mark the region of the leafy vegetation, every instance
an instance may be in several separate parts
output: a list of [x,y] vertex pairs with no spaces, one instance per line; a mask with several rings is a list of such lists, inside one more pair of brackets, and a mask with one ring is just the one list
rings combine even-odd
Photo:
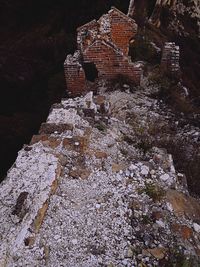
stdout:
[[147,194],[154,202],[159,201],[165,196],[165,191],[161,188],[155,184],[153,183],[146,183],[145,186],[145,188],[141,191]]

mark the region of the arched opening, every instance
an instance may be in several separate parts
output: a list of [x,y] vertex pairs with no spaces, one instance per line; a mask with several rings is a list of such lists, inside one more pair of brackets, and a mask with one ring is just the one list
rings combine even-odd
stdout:
[[97,79],[95,78],[98,78],[98,71],[95,64],[93,63],[84,63],[83,66],[84,72],[85,70],[85,75],[87,80],[93,82]]

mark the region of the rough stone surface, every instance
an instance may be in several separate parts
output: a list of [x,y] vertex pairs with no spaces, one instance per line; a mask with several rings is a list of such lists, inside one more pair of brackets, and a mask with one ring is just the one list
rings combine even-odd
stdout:
[[[177,254],[186,259],[189,258],[198,260],[200,241],[199,231],[200,219],[198,199],[190,197],[187,188],[180,179],[181,174],[176,172],[171,155],[167,154],[166,150],[156,147],[151,147],[146,150],[143,137],[146,131],[149,131],[148,141],[155,130],[153,124],[160,129],[161,125],[168,125],[169,116],[163,116],[166,112],[166,107],[162,108],[155,99],[148,97],[156,89],[144,83],[143,87],[131,93],[118,90],[111,92],[105,92],[104,88],[99,88],[99,98],[90,93],[84,97],[72,99],[63,99],[60,105],[52,109],[45,125],[63,125],[70,124],[72,128],[66,128],[61,132],[56,131],[34,137],[31,144],[20,151],[16,162],[10,170],[7,177],[0,187],[0,266],[14,267],[23,266],[63,266],[67,267],[122,266],[160,266],[163,261],[175,260]],[[94,118],[85,116],[83,110],[88,106],[94,110]],[[109,103],[109,110],[105,113],[101,113],[98,105],[105,102]],[[181,128],[177,134],[183,135]],[[196,128],[195,133],[200,131]]]
[[179,64],[180,50],[179,46],[176,46],[175,43],[172,43],[169,42],[165,43],[163,50],[161,62],[161,68],[164,73],[169,74],[176,77],[180,76],[180,66]]

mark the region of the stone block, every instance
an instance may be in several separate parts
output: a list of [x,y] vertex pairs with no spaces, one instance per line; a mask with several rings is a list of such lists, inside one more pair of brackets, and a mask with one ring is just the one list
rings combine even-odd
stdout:
[[60,134],[66,131],[73,130],[73,126],[72,124],[62,123],[57,124],[55,123],[43,123],[40,128],[39,133],[41,135],[45,135],[43,134],[49,135],[55,133]]

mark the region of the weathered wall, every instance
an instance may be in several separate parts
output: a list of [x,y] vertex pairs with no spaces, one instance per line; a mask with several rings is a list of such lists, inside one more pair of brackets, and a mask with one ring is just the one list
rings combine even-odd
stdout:
[[136,66],[132,63],[128,61],[128,58],[124,57],[124,56],[120,51],[112,49],[106,42],[101,40],[97,40],[94,44],[84,51],[83,56],[85,62],[94,62],[99,72],[99,78],[113,79],[120,75],[126,76],[133,80],[136,84],[140,84],[141,71],[142,73],[141,69]]
[[84,90],[86,85],[85,77],[85,73],[82,67],[78,65],[65,65],[65,76],[67,83],[67,87],[69,90],[69,95],[71,91],[72,93],[73,91],[73,95],[80,95]]
[[129,48],[129,43],[132,38],[136,35],[137,31],[137,24],[131,19],[127,19],[124,14],[121,14],[114,9],[110,12],[111,22],[111,38],[113,43],[119,48],[123,51],[124,55],[128,56]]
[[137,31],[137,25],[133,19],[131,19],[121,12],[113,7],[108,14],[103,15],[98,21],[94,20],[82,26],[77,29],[77,37],[78,49],[83,52],[85,49],[95,41],[95,39],[100,38],[107,41],[112,43],[112,44],[120,49],[124,54],[124,55],[128,56],[129,47],[129,43],[132,38],[136,35]]
[[88,46],[89,45],[95,40],[98,34],[99,29],[98,31],[99,26],[98,22],[95,20],[92,21],[82,26],[77,29],[77,42],[78,48],[80,51],[84,51]]
[[64,64],[64,70],[66,82],[69,94],[73,91],[73,95],[79,95],[85,90],[86,86],[86,80],[85,73],[83,69],[81,64],[79,63],[80,59],[80,54],[77,50],[77,53],[76,51],[72,57],[72,55],[68,55],[66,60]]
[[179,46],[176,46],[176,44],[172,42],[169,42],[165,43],[163,50],[161,62],[161,69],[164,73],[179,77],[178,76],[180,75],[180,68],[179,61],[180,55]]
[[131,80],[136,84],[139,85],[142,73],[140,66],[134,64],[130,61],[128,56],[129,50],[129,44],[136,34],[137,30],[137,25],[134,20],[130,18],[120,11],[113,7],[108,13],[103,15],[98,21],[94,20],[82,26],[77,29],[77,40],[78,50],[74,56],[68,56],[64,64],[67,89],[71,96],[75,96],[79,95],[87,89],[86,82],[86,76],[82,67],[83,63],[94,63],[98,72],[98,78],[113,79],[120,75],[124,76]]

